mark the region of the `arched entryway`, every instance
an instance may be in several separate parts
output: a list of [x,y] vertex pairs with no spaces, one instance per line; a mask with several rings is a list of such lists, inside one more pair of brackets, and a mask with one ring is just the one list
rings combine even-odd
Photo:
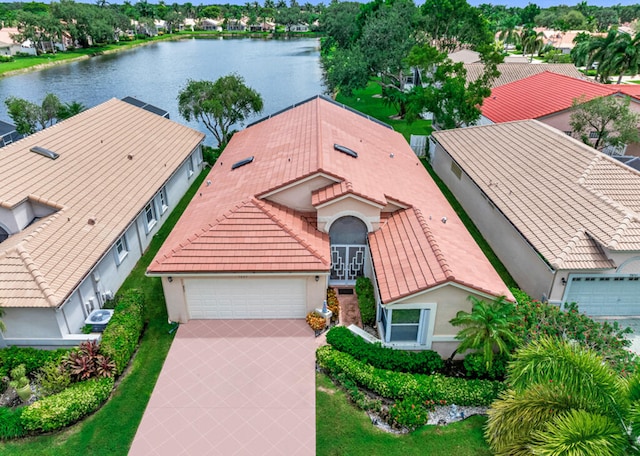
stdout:
[[329,232],[331,247],[331,261],[332,265],[330,279],[330,285],[353,285],[358,277],[364,275],[364,269],[367,238],[367,227],[363,221],[356,217],[352,216],[346,216],[338,219],[331,224]]

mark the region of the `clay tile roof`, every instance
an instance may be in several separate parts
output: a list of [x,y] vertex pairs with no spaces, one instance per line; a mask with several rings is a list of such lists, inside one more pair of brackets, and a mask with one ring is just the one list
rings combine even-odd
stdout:
[[[118,100],[114,99],[0,149],[0,207],[10,210],[22,204],[36,204],[47,207],[50,213],[0,244],[0,304],[5,307],[53,307],[61,305],[135,218],[154,195],[205,137],[201,133]],[[30,151],[33,146],[43,147],[60,154],[54,161]]]
[[494,88],[490,97],[484,100],[482,107],[482,114],[495,123],[518,120],[535,119],[571,108],[574,99],[584,96],[588,100],[601,96],[613,95],[617,90],[606,85],[545,71],[536,75]]
[[[573,78],[586,80],[586,77],[572,64],[539,64],[517,63],[503,63],[498,65],[498,70],[502,74],[492,82],[492,88],[501,86],[547,71],[557,74],[568,76]],[[467,82],[469,83],[478,79],[484,73],[484,64],[480,63],[464,64],[467,72]]]
[[[235,272],[241,267],[264,271],[330,270],[330,246],[328,236],[315,228],[315,206],[346,195],[355,195],[382,207],[388,202],[402,202],[409,210],[380,216],[384,227],[370,239],[388,246],[378,248],[372,255],[377,274],[390,276],[400,274],[389,269],[401,258],[411,258],[411,264],[403,267],[414,276],[389,278],[389,283],[405,283],[385,292],[386,303],[452,277],[468,282],[470,287],[497,295],[509,295],[509,291],[484,256],[409,146],[402,135],[326,99],[314,98],[268,118],[235,134],[209,175],[211,186],[203,185],[148,268],[148,273],[191,272],[194,262],[201,271]],[[284,191],[295,183],[303,183],[320,175],[326,184],[309,192],[306,208],[287,208],[270,200],[276,191]],[[356,158],[335,150],[334,143],[358,152]],[[250,156],[255,158],[250,164],[231,170],[232,164]],[[286,254],[292,261],[280,261],[279,257]],[[446,225],[440,221],[442,217],[448,218]]]
[[434,137],[523,236],[556,269],[600,269],[613,267],[603,250],[640,251],[640,173],[553,128],[534,120],[530,120],[438,132],[434,133]]

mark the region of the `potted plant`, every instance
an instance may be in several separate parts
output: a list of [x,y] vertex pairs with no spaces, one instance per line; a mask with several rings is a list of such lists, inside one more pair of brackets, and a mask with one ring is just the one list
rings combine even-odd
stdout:
[[10,374],[11,380],[9,383],[10,386],[15,389],[18,395],[23,402],[27,402],[31,398],[32,393],[29,381],[26,375],[26,370],[24,364],[22,364],[12,369]]
[[306,320],[310,327],[317,333],[325,329],[326,325],[326,321],[325,317],[313,311],[307,315]]

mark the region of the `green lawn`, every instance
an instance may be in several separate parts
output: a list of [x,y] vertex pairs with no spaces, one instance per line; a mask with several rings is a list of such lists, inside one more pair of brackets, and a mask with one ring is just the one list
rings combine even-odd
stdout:
[[170,334],[163,292],[160,279],[145,277],[145,270],[166,238],[209,171],[203,171],[154,237],[149,248],[120,289],[137,288],[143,289],[146,299],[145,315],[148,322],[137,353],[128,372],[121,378],[121,382],[108,402],[92,416],[62,432],[5,443],[0,443],[0,453],[4,456],[114,455],[126,455],[128,451],[171,344],[175,333]]
[[366,414],[349,403],[344,393],[336,387],[327,376],[319,373],[316,377],[316,422],[317,456],[365,456],[378,455],[391,456],[422,455],[487,456],[492,454],[483,438],[483,427],[486,422],[486,417],[475,416],[463,421],[446,426],[425,426],[410,434],[398,435],[385,432],[374,427]]
[[[423,120],[409,124],[405,121],[387,119],[396,112],[392,107],[386,105],[381,98],[372,96],[381,93],[380,85],[372,80],[366,89],[355,91],[353,97],[345,97],[338,94],[335,100],[391,125],[395,130],[402,133],[408,141],[411,134],[418,135],[430,135],[432,130],[430,121]],[[519,287],[482,235],[473,222],[444,183],[436,174],[427,161],[423,160],[424,165],[463,223],[490,262],[508,287]]]

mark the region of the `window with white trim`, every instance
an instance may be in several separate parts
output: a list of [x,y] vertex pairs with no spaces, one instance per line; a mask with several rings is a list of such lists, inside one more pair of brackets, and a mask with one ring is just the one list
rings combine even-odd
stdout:
[[160,210],[161,214],[164,214],[168,208],[168,201],[167,197],[166,190],[165,188],[162,188],[158,196],[160,204]]
[[150,232],[157,222],[157,217],[155,207],[153,203],[149,203],[145,208],[146,233],[148,234]]
[[189,156],[187,163],[187,177],[190,178],[194,173],[194,167],[193,160],[193,156]]
[[116,241],[114,249],[114,254],[116,265],[119,266],[127,256],[129,251],[128,244],[126,239],[126,235],[124,235]]

